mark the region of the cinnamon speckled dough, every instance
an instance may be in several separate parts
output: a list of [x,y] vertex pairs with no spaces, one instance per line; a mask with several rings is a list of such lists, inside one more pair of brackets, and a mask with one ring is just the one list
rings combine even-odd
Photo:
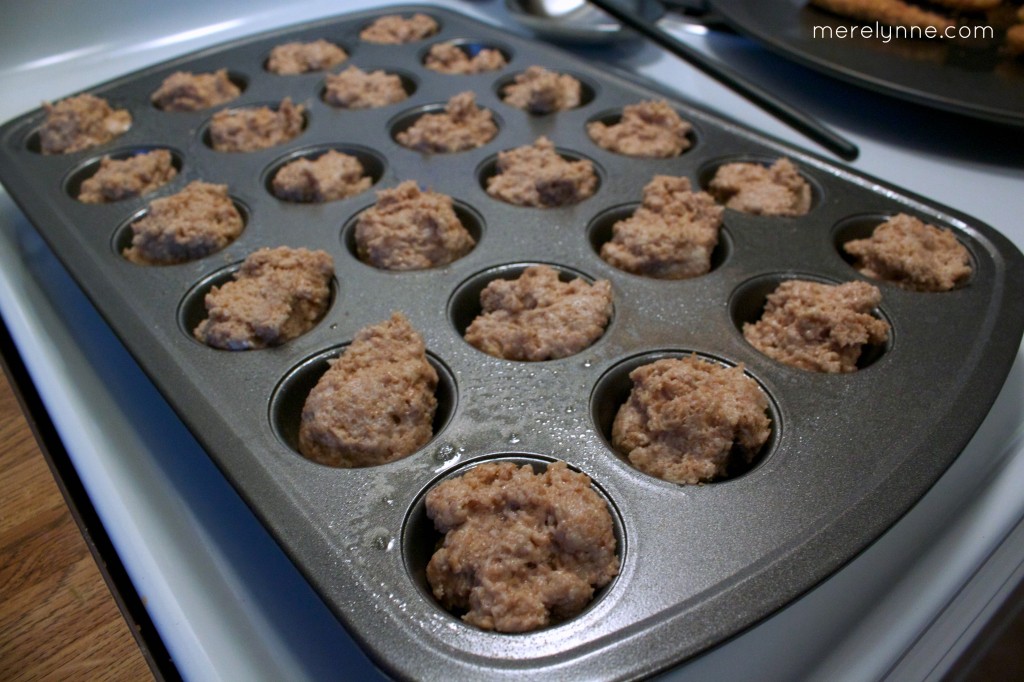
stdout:
[[771,216],[797,216],[806,214],[811,208],[811,187],[800,175],[796,167],[788,159],[782,158],[769,167],[756,163],[732,163],[721,166],[709,184],[709,192],[729,208],[747,213]]
[[78,198],[83,203],[96,204],[114,202],[143,195],[153,191],[176,177],[177,171],[173,164],[173,158],[168,150],[159,149],[121,159],[114,159],[108,156],[102,158],[96,173],[82,182]]
[[475,242],[456,215],[451,197],[431,191],[422,191],[415,181],[406,181],[394,188],[380,191],[375,205],[360,214],[355,227],[355,243],[360,259],[378,268],[392,270],[415,270],[437,267],[450,263],[467,254],[475,246]]
[[365,72],[355,66],[351,66],[338,74],[327,75],[324,101],[332,106],[350,109],[378,108],[403,101],[409,97],[399,76],[380,70]]
[[541,115],[572,109],[580,106],[582,85],[579,80],[567,74],[556,73],[539,66],[530,66],[523,72],[516,75],[513,82],[505,87],[502,94],[503,101],[510,106],[525,110],[532,114]]
[[314,159],[299,158],[283,166],[276,172],[272,181],[272,188],[275,196],[283,200],[296,202],[319,203],[342,199],[367,190],[372,184],[372,178],[366,175],[362,163],[355,157],[332,149]]
[[932,27],[940,32],[956,26],[956,21],[939,14],[902,0],[810,0],[810,3],[828,11],[866,21],[878,21],[895,26],[915,26],[923,28]]
[[742,366],[728,368],[691,356],[680,359],[664,359],[639,367],[630,373],[633,387],[627,402],[620,408],[613,423],[612,446],[627,456],[632,465],[645,473],[674,483],[691,484],[711,481],[727,476],[731,458],[739,457],[748,465],[770,436],[771,422],[767,415],[768,399],[755,380],[745,374]]
[[193,334],[200,341],[213,347],[229,350],[250,350],[279,345],[308,332],[326,312],[330,299],[330,282],[333,275],[333,260],[326,252],[278,247],[260,249],[247,257],[232,280],[219,287],[213,287],[204,299],[208,315],[195,329]]
[[432,153],[452,153],[477,148],[490,141],[497,133],[497,126],[494,122],[492,113],[488,110],[477,106],[474,92],[466,91],[453,96],[446,105],[443,113],[421,115],[410,127],[396,135],[397,141],[404,146],[421,152]]
[[132,115],[126,110],[114,110],[106,100],[89,94],[83,94],[62,100],[55,104],[44,102],[43,108],[47,115],[39,131],[40,150],[44,154],[61,154],[77,152],[106,143],[123,134],[132,126]]
[[608,125],[597,120],[587,125],[588,134],[600,147],[626,156],[665,158],[678,156],[692,145],[687,137],[693,127],[681,118],[677,112],[664,101],[646,101],[624,107],[621,119],[616,124]]
[[433,18],[421,13],[416,13],[407,18],[400,15],[387,15],[379,18],[361,31],[360,38],[365,41],[380,44],[389,44],[394,45],[415,42],[434,35],[440,29],[437,23]]
[[506,60],[499,50],[487,48],[480,49],[472,58],[462,47],[453,43],[447,42],[433,45],[425,58],[424,65],[428,68],[437,72],[452,75],[471,75],[501,69],[506,65]]
[[329,69],[345,61],[348,57],[347,53],[340,47],[324,39],[319,39],[311,42],[292,42],[279,45],[273,48],[267,61],[266,67],[269,72],[281,75],[294,75]]
[[241,90],[230,80],[226,69],[220,69],[212,73],[175,72],[166,78],[158,89],[150,96],[153,104],[164,111],[179,112],[188,112],[201,110],[231,101],[240,96]]
[[642,205],[629,217],[614,224],[612,240],[603,244],[600,251],[601,258],[613,266],[630,273],[661,279],[680,279],[698,276],[710,272],[711,256],[717,244],[724,210],[705,192],[692,192],[689,179],[680,177],[657,175],[644,187]]
[[495,279],[484,288],[480,296],[482,312],[465,331],[465,341],[484,352],[507,360],[538,361],[562,358],[578,353],[593,344],[603,334],[612,314],[611,282],[602,279],[591,284],[579,278],[563,283],[553,268],[541,265],[529,267],[515,280]]
[[533,144],[499,152],[496,167],[496,173],[486,180],[488,194],[505,202],[521,206],[547,208],[564,206],[577,203],[593,195],[597,188],[597,176],[590,160],[569,161],[562,157],[548,138],[541,136]]
[[[1020,23],[1009,27],[1006,32],[1006,44],[1008,52],[1012,55],[1018,57],[1024,54],[1024,23]],[[1024,21],[1024,16],[1021,16],[1019,20]],[[1021,11],[1024,12],[1024,7]]]
[[298,136],[303,131],[305,106],[293,104],[290,98],[286,97],[275,110],[267,106],[251,107],[219,111],[213,116],[209,129],[211,144],[215,150],[223,152],[252,152],[281,144]]
[[178,193],[151,201],[145,216],[131,225],[133,235],[131,246],[123,250],[124,257],[135,263],[143,265],[163,265],[181,263],[204,257],[225,247],[242,233],[243,220],[228,193],[227,185],[193,181]]
[[969,253],[949,229],[941,229],[904,214],[899,214],[876,227],[871,237],[847,242],[843,247],[846,252],[855,257],[855,267],[866,276],[895,283],[909,289],[934,292],[950,290],[967,280],[972,272]]
[[768,295],[765,309],[760,321],[743,325],[743,336],[758,350],[780,362],[805,370],[833,373],[854,372],[865,345],[879,345],[887,342],[889,331],[888,323],[871,315],[871,310],[881,302],[881,293],[877,287],[861,281],[833,285],[801,280],[789,280],[780,284],[774,292]]
[[323,464],[340,467],[374,466],[404,458],[424,446],[432,436],[432,423],[437,405],[435,393],[438,383],[437,373],[427,360],[423,339],[401,313],[394,313],[390,319],[360,330],[353,341],[331,365],[307,397],[302,412],[299,434],[299,450],[305,456]]
[[518,467],[510,461],[477,465],[461,476],[442,482],[427,493],[426,513],[445,538],[427,565],[427,580],[435,597],[447,609],[462,612],[464,622],[483,629],[504,632],[528,632],[577,616],[592,600],[594,591],[608,584],[620,572],[611,515],[604,500],[593,490],[587,475],[570,470],[563,461],[551,463],[543,473],[535,474],[529,465]]

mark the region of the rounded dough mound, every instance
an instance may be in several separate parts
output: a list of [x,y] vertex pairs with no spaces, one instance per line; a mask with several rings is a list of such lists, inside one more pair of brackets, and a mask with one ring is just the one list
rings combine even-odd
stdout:
[[971,260],[967,250],[949,229],[941,229],[904,214],[899,214],[877,226],[870,238],[848,241],[842,248],[855,259],[855,268],[864,276],[891,282],[912,290],[935,292],[950,290],[966,281],[972,273]]
[[533,266],[526,269],[519,278],[514,280],[496,279],[486,286],[480,296],[482,312],[469,326],[465,333],[466,341],[483,352],[508,360],[539,361],[562,358],[578,353],[593,344],[603,334],[612,314],[612,298],[610,281],[601,280],[591,284],[580,278],[567,282],[560,281],[558,272],[547,266]]
[[360,330],[353,341],[331,365],[307,397],[302,412],[299,434],[299,450],[304,456],[326,465],[340,467],[363,467],[380,465],[406,457],[425,445],[433,435],[432,424],[437,405],[435,393],[438,383],[437,373],[427,360],[423,339],[401,313],[394,313],[390,319]]
[[774,292],[768,295],[764,312],[759,322],[743,324],[743,333],[746,340],[763,353],[785,364],[805,370],[833,373],[857,372],[857,363],[865,345],[880,345],[888,339],[889,324],[870,313],[881,301],[881,293],[877,287],[859,281],[833,285],[801,280],[789,280],[780,284]]
[[604,500],[591,488],[588,476],[570,470],[563,461],[550,464],[542,474],[535,474],[529,464],[518,468],[513,462],[483,463],[459,477],[444,481],[426,495],[427,514],[446,538],[427,565],[427,578],[435,597],[449,610],[467,611],[462,620],[481,629],[525,633],[577,615],[592,601],[594,590],[607,585],[620,570],[612,519]]
[[613,423],[612,446],[624,454],[636,468],[651,475],[674,483],[693,484],[712,481],[727,475],[731,457],[737,456],[749,463],[768,439],[772,430],[767,415],[768,399],[757,383],[745,374],[742,366],[729,368],[691,356],[683,359],[663,359],[633,370],[630,375],[634,385],[628,400],[620,409]]

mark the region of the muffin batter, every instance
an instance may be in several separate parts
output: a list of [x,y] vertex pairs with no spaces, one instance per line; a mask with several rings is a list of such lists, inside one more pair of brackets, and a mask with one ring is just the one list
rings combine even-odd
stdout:
[[381,17],[360,32],[360,38],[365,41],[378,44],[399,45],[418,41],[434,35],[439,29],[437,22],[426,14],[416,13],[407,18],[397,15],[389,15]]
[[286,97],[276,110],[266,106],[243,108],[219,111],[213,116],[209,129],[211,144],[216,151],[227,152],[253,152],[281,144],[298,136],[303,131],[305,106],[295,105]]
[[233,280],[213,289],[204,297],[208,316],[194,330],[195,338],[212,347],[228,350],[251,350],[280,345],[307,332],[324,316],[330,301],[330,282],[333,275],[333,260],[328,253],[300,248],[277,247],[260,249],[246,258]]
[[547,208],[575,204],[591,196],[597,190],[597,176],[590,160],[569,161],[562,157],[548,138],[542,136],[531,145],[499,152],[495,174],[486,180],[487,194],[506,202],[521,206]]
[[225,247],[242,233],[243,220],[228,194],[227,185],[213,184],[194,180],[177,194],[154,200],[149,206],[145,216],[131,225],[133,236],[131,246],[123,250],[124,258],[141,265],[164,265],[180,263],[204,257]]
[[601,246],[600,257],[613,266],[630,273],[661,279],[681,279],[699,276],[710,271],[711,255],[718,242],[724,209],[715,203],[711,196],[703,192],[692,192],[688,178],[657,175],[644,187],[642,204],[631,217],[614,224],[612,239]]
[[532,114],[541,115],[577,108],[581,101],[581,82],[570,75],[556,73],[539,66],[530,66],[523,72],[516,75],[513,82],[504,88],[502,96],[504,102],[509,105],[527,111]]
[[648,101],[624,107],[620,122],[610,125],[597,121],[589,123],[587,127],[588,134],[600,147],[626,156],[665,158],[678,156],[692,145],[687,136],[693,128],[688,122],[683,121],[676,111],[664,101]]
[[464,256],[475,246],[475,242],[455,213],[451,197],[431,191],[422,191],[415,181],[406,181],[394,188],[380,191],[375,205],[359,215],[355,228],[355,242],[360,259],[377,268],[392,270],[416,270],[442,266]]
[[355,66],[351,66],[338,74],[327,75],[326,86],[323,98],[327,104],[337,107],[351,109],[377,108],[400,102],[408,98],[408,94],[404,88],[399,76],[380,70],[365,72]]
[[535,474],[529,464],[518,468],[512,461],[479,464],[460,477],[444,481],[426,494],[426,512],[445,539],[427,565],[427,579],[435,597],[446,609],[463,612],[462,620],[481,629],[503,632],[528,632],[576,616],[592,601],[595,590],[608,584],[620,571],[612,520],[606,503],[593,489],[587,475],[570,470],[563,461],[550,464],[543,473]]
[[241,90],[230,80],[226,69],[220,69],[212,73],[176,72],[166,78],[158,90],[151,95],[151,100],[155,106],[165,111],[176,112],[191,112],[211,107],[231,101],[240,96]]
[[320,39],[312,42],[291,42],[276,46],[272,50],[266,64],[267,71],[280,75],[294,75],[317,71],[327,70],[345,61],[348,57],[347,53],[340,47],[324,39]]
[[745,374],[742,366],[729,368],[691,356],[681,359],[664,359],[639,367],[630,373],[633,387],[628,400],[619,410],[613,423],[612,446],[627,456],[632,465],[645,473],[674,483],[693,484],[712,481],[727,476],[731,459],[738,458],[749,464],[770,436],[771,422],[767,416],[768,398],[755,381]]
[[889,331],[888,323],[871,315],[871,310],[881,302],[881,293],[878,288],[861,281],[833,285],[801,280],[784,281],[773,293],[768,295],[764,312],[759,322],[743,324],[743,333],[746,340],[763,353],[785,364],[811,371],[834,373],[854,372],[865,345],[879,345],[887,342]]
[[842,248],[855,259],[855,268],[865,276],[895,283],[911,290],[936,292],[950,290],[967,280],[972,272],[969,253],[949,229],[941,229],[904,214],[899,214],[876,227],[871,237],[847,242]]
[[423,339],[401,313],[394,313],[390,319],[360,330],[353,341],[331,365],[307,397],[302,412],[299,434],[299,450],[306,457],[323,464],[339,467],[357,467],[374,466],[404,458],[424,446],[433,437],[432,424],[437,404],[435,393],[438,383],[437,373],[427,360]]
[[106,100],[89,94],[83,94],[62,100],[55,104],[44,102],[43,108],[47,115],[39,131],[40,151],[45,155],[71,153],[80,151],[104,144],[123,134],[132,126],[132,115],[126,110],[114,110]]
[[300,158],[288,163],[276,172],[272,181],[273,194],[280,199],[293,202],[320,203],[342,199],[367,190],[372,184],[372,178],[366,176],[362,165],[356,157],[333,150],[329,150],[316,158]]
[[782,158],[769,167],[756,163],[732,163],[721,166],[709,184],[709,192],[720,202],[732,209],[747,213],[770,216],[799,216],[807,213],[811,206],[811,187],[800,175],[796,167],[788,159]]
[[482,312],[469,326],[465,333],[466,341],[483,352],[506,360],[537,361],[563,358],[584,350],[602,336],[612,314],[612,298],[610,281],[601,280],[591,284],[580,278],[563,283],[554,268],[540,265],[529,267],[515,280],[495,279],[484,288],[480,296]]
[[404,146],[424,153],[450,153],[468,150],[481,146],[491,140],[497,133],[497,126],[494,122],[492,113],[488,110],[477,106],[474,92],[466,91],[453,96],[448,102],[443,113],[421,115],[410,127],[396,135],[397,141]]
[[472,75],[500,69],[506,65],[506,61],[501,52],[495,49],[485,48],[481,49],[471,57],[461,46],[447,42],[433,45],[424,61],[426,67],[437,72],[452,75]]
[[173,179],[177,174],[171,153],[163,148],[148,152],[134,155],[124,159],[114,159],[108,156],[103,157],[96,173],[82,182],[78,198],[83,203],[96,204],[114,202],[143,195],[153,191]]

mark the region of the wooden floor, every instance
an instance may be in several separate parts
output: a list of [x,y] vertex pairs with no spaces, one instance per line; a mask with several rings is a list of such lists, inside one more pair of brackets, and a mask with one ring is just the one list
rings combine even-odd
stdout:
[[4,376],[0,373],[0,680],[153,680],[153,676],[71,516]]

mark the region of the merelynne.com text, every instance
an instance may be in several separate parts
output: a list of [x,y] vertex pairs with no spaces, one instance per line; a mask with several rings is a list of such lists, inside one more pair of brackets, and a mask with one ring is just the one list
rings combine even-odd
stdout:
[[888,43],[895,39],[899,40],[910,39],[994,39],[994,28],[990,26],[953,26],[943,29],[933,26],[892,26],[877,22],[873,25],[869,24],[842,26],[813,26],[813,39],[875,39]]

